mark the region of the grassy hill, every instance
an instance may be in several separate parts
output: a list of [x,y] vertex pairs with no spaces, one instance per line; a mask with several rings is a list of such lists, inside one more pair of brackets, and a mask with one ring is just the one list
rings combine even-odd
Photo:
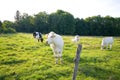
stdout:
[[[14,34],[0,34],[0,80],[71,80],[72,78],[73,70],[74,66],[74,62],[73,60],[75,56],[77,45],[73,44],[70,40],[74,37],[72,36],[63,36],[64,42],[65,44],[63,54],[63,58],[64,64],[55,64],[55,60],[53,54],[53,53],[49,45],[46,45],[44,40],[44,43],[38,42],[34,40],[32,34],[22,33],[18,33]],[[102,38],[103,37],[93,37],[81,36],[80,43],[83,47],[82,49],[81,58],[79,64],[78,73],[77,71],[77,76],[76,80],[120,80],[120,37],[115,37],[114,40],[115,41],[113,46],[112,50],[100,50],[100,46]]]

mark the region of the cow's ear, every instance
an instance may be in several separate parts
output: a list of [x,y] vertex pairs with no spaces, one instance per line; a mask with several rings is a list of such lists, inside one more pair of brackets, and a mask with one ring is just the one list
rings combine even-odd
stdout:
[[51,37],[52,38],[54,38],[55,37],[55,33],[53,33]]

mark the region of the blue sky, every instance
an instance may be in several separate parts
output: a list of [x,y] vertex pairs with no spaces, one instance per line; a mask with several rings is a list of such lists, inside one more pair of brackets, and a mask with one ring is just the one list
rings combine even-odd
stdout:
[[76,17],[80,18],[84,18],[98,15],[104,16],[103,17],[108,15],[114,17],[120,17],[120,0],[0,0],[0,11],[1,9],[0,14],[0,20],[2,21],[7,20],[14,21],[14,17],[17,10],[18,10],[22,13],[20,14],[27,13],[30,15],[39,14],[37,13],[45,11],[49,14],[53,12],[57,12],[55,11],[59,9],[66,11],[70,13],[76,18]]

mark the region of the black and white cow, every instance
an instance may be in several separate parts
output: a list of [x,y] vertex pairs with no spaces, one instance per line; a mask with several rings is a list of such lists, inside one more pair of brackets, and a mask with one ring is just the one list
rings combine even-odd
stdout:
[[37,38],[39,43],[39,41],[43,42],[42,34],[39,32],[33,32],[33,36],[36,40]]

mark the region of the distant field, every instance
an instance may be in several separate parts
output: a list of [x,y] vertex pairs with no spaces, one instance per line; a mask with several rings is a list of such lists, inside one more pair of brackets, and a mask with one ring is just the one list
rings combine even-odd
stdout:
[[[63,54],[63,58],[64,64],[55,64],[55,60],[51,49],[49,46],[44,43],[38,42],[34,40],[32,34],[22,33],[18,33],[14,34],[0,34],[0,80],[72,80],[72,76],[73,72],[74,64],[73,60],[76,52],[77,45],[73,44],[70,40],[74,37],[72,36],[63,36],[64,42],[65,44]],[[100,46],[102,38],[103,37],[92,37],[82,36],[80,40],[80,44],[83,46],[78,71],[76,80],[120,80],[120,37],[115,37],[114,40],[115,41],[113,46],[112,50],[100,50]]]

